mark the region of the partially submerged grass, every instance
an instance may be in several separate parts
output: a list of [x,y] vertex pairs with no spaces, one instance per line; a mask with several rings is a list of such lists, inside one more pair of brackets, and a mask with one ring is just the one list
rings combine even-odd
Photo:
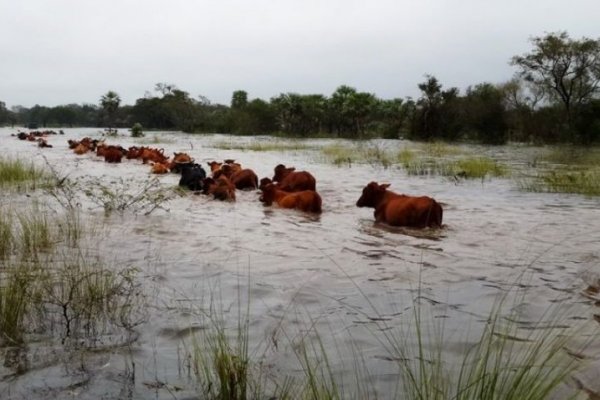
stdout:
[[541,160],[551,163],[573,166],[600,167],[600,148],[596,147],[559,146],[542,155]]
[[421,305],[413,305],[415,327],[412,340],[416,337],[417,347],[409,347],[406,333],[398,337],[386,334],[392,349],[393,358],[397,359],[402,379],[403,399],[462,399],[466,400],[483,399],[551,399],[567,382],[579,365],[575,358],[567,354],[565,349],[577,329],[549,329],[548,326],[562,326],[568,315],[562,311],[550,310],[536,324],[525,327],[516,322],[514,315],[503,316],[503,300],[492,308],[478,340],[466,347],[462,355],[454,362],[446,358],[443,352],[445,335],[442,327],[431,338],[429,332],[424,329],[428,322],[423,319]]
[[39,275],[39,286],[35,298],[37,314],[45,317],[29,323],[46,331],[54,331],[64,341],[68,339],[85,346],[95,347],[99,338],[107,334],[113,334],[121,328],[128,332],[144,320],[145,311],[140,309],[143,298],[139,284],[136,279],[137,269],[132,267],[126,267],[116,270],[105,265],[100,261],[91,260],[82,253],[66,253],[63,261],[50,268],[44,268]]
[[31,287],[35,282],[35,275],[30,272],[34,270],[26,263],[22,263],[13,267],[3,268],[0,272],[0,345],[17,345],[23,343],[24,329],[23,324],[26,314],[32,309],[32,298]]
[[129,332],[142,320],[144,313],[140,305],[143,300],[139,283],[136,278],[137,270],[131,267],[112,268],[105,265],[100,259],[81,250],[79,243],[84,236],[92,233],[84,229],[75,210],[70,210],[64,215],[52,215],[34,203],[30,208],[0,209],[0,345],[14,345],[26,342],[25,334],[33,332],[63,339],[77,339],[77,346],[95,346],[102,335],[114,333],[120,329]]
[[394,158],[391,152],[379,145],[372,144],[356,143],[349,144],[341,143],[335,143],[321,148],[321,154],[326,161],[338,166],[357,164],[369,164],[375,166],[380,166],[387,168],[393,166]]
[[19,249],[20,256],[24,258],[34,257],[40,252],[48,251],[54,244],[53,232],[51,232],[50,222],[46,213],[35,206],[30,213],[19,213],[17,217],[19,224],[18,235],[15,242]]
[[173,138],[165,136],[160,136],[157,134],[153,134],[152,136],[148,136],[136,138],[134,140],[136,144],[146,145],[169,144],[173,144],[177,141]]
[[534,192],[568,193],[592,196],[600,196],[600,168],[594,168],[586,170],[571,169],[565,168],[557,168],[541,172],[534,177],[523,180],[519,182],[519,186],[522,190]]
[[41,185],[49,184],[49,179],[47,175],[44,171],[34,165],[32,162],[28,163],[18,159],[4,158],[0,158],[0,187],[15,187],[19,189],[34,189]]
[[419,159],[408,159],[408,161],[403,162],[403,166],[408,175],[436,175],[450,177],[470,179],[483,179],[487,177],[502,177],[508,175],[508,169],[491,158],[485,157],[469,157],[455,160],[438,160],[429,158]]
[[272,139],[268,141],[256,140],[245,142],[232,140],[226,141],[221,141],[211,144],[210,147],[223,150],[236,150],[261,152],[270,151],[301,151],[314,149],[314,147],[301,140],[274,140]]
[[48,253],[60,245],[71,247],[76,247],[83,235],[79,212],[72,210],[63,214],[51,214],[49,210],[43,208],[35,203],[29,206],[16,209],[9,207],[0,209],[0,260],[4,260],[12,257],[21,260],[37,260],[41,254]]
[[445,142],[436,141],[424,143],[419,146],[422,151],[428,156],[437,158],[444,157],[461,154],[463,152],[458,146],[449,144]]
[[[386,398],[413,400],[447,400],[546,399],[555,398],[558,391],[577,394],[578,389],[568,387],[568,382],[580,365],[579,359],[571,354],[579,354],[588,343],[580,343],[578,348],[571,346],[580,326],[571,328],[568,309],[548,309],[537,322],[520,322],[516,311],[505,313],[507,308],[517,310],[524,299],[518,295],[514,304],[507,304],[508,295],[502,297],[478,323],[482,325],[479,333],[470,332],[468,327],[458,333],[465,349],[458,355],[446,352],[449,335],[444,326],[419,299],[418,294],[412,305],[412,322],[405,320],[399,328],[387,326],[385,322],[376,322],[377,329],[371,331],[375,340],[387,350],[387,358],[397,367],[398,381],[398,393],[386,393]],[[272,367],[264,365],[264,355],[252,358],[248,347],[250,342],[247,316],[235,327],[227,329],[222,315],[213,315],[203,329],[192,336],[188,361],[201,390],[201,398],[212,399],[312,399],[377,398],[377,391],[358,380],[368,379],[367,367],[360,350],[349,354],[348,348],[341,352],[355,357],[352,372],[341,374],[335,368],[331,358],[337,343],[332,346],[316,329],[317,321],[311,319],[295,338],[289,338],[280,325],[278,330],[284,334],[298,365],[294,374],[273,374]]]
[[509,169],[488,157],[470,157],[459,159],[455,163],[456,174],[468,178],[501,177],[507,175]]

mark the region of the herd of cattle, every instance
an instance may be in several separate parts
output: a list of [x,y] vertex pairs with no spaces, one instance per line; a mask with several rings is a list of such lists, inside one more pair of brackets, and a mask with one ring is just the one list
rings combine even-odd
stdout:
[[[87,137],[79,141],[68,140],[69,147],[76,154],[80,155],[92,152],[109,163],[120,163],[123,158],[141,160],[143,164],[149,164],[153,174],[177,173],[181,175],[179,185],[193,191],[211,196],[215,199],[226,201],[236,201],[235,190],[261,190],[260,201],[269,207],[274,203],[283,208],[295,209],[312,213],[322,213],[322,198],[316,190],[316,180],[310,172],[296,170],[280,164],[275,167],[273,177],[259,179],[254,171],[243,167],[234,160],[214,161],[206,163],[210,168],[210,175],[186,153],[174,153],[172,158],[164,154],[164,149],[132,146],[126,149],[118,145],[108,145],[101,141]],[[416,197],[395,193],[387,189],[390,185],[371,182],[363,188],[362,194],[356,203],[357,207],[370,207],[375,209],[374,215],[376,221],[395,226],[422,228],[429,227],[438,228],[442,226],[443,211],[441,205],[432,198],[425,196]],[[37,140],[40,147],[51,147],[43,137],[29,136],[22,138],[19,133],[19,140]]]

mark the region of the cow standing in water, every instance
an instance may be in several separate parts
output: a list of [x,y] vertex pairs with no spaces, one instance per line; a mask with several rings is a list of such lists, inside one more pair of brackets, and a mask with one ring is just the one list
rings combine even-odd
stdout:
[[438,228],[442,226],[442,221],[443,211],[441,205],[431,198],[426,196],[414,197],[395,193],[388,190],[389,184],[379,184],[375,182],[370,182],[363,190],[362,194],[356,204],[359,207],[370,207],[375,208],[374,215],[376,222],[382,222],[394,226],[400,226],[420,228],[431,227]]

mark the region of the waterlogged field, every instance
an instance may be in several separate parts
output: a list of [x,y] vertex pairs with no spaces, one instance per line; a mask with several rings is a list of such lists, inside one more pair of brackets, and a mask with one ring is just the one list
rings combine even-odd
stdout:
[[[236,203],[224,203],[177,189],[178,175],[153,176],[141,161],[124,159],[122,164],[109,164],[92,154],[77,156],[67,147],[67,139],[101,138],[95,129],[65,129],[65,135],[49,136],[50,149],[9,136],[17,130],[3,128],[0,133],[6,159],[30,163],[47,174],[34,185],[2,185],[0,223],[1,286],[5,288],[0,300],[4,336],[0,372],[0,397],[8,399],[83,398],[179,399],[200,398],[484,398],[483,391],[469,393],[490,375],[481,363],[491,361],[502,374],[545,360],[541,381],[560,379],[549,398],[562,398],[575,392],[583,399],[600,389],[597,378],[597,323],[600,268],[600,199],[597,195],[597,157],[583,160],[579,149],[562,159],[560,149],[517,146],[487,147],[469,145],[419,144],[398,140],[380,140],[358,143],[340,140],[295,140],[151,132],[146,138],[110,137],[106,142],[126,146],[143,144],[189,154],[199,163],[233,158],[262,177],[272,177],[275,165],[282,163],[314,174],[324,208],[320,217],[261,205],[258,192],[238,192]],[[372,210],[354,206],[364,186],[371,181],[386,182],[398,193],[432,196],[444,206],[444,229],[419,231],[374,224]],[[533,398],[502,380],[507,398]],[[466,384],[465,364],[473,364],[474,385]],[[534,388],[529,367],[521,380]],[[462,396],[448,395],[463,382]],[[36,294],[27,298],[16,302],[17,293]],[[482,343],[506,352],[492,354]],[[48,231],[39,238],[29,232]],[[26,271],[15,279],[14,270]]]

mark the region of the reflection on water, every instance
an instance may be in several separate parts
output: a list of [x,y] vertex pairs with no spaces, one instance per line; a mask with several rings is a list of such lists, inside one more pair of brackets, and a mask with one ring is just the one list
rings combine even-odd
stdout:
[[[381,398],[395,391],[398,371],[372,332],[393,329],[409,316],[413,301],[428,303],[436,320],[443,319],[448,335],[447,352],[460,355],[486,319],[498,295],[515,286],[526,291],[528,300],[517,312],[523,325],[536,321],[546,308],[556,302],[581,303],[581,311],[573,313],[573,321],[590,317],[584,307],[595,300],[580,295],[590,280],[597,279],[600,236],[600,201],[579,196],[519,192],[510,179],[453,182],[439,177],[411,177],[395,166],[385,169],[370,165],[336,166],[319,161],[318,148],[332,140],[310,140],[312,150],[263,152],[213,149],[210,145],[230,138],[220,135],[189,135],[168,133],[165,153],[187,152],[198,161],[232,159],[256,171],[259,178],[272,176],[274,166],[281,163],[314,173],[323,202],[323,215],[317,216],[261,205],[257,192],[238,192],[236,203],[221,203],[202,196],[186,195],[171,200],[165,208],[148,216],[127,214],[109,216],[107,238],[95,243],[99,254],[108,254],[120,264],[140,267],[154,296],[148,323],[140,330],[141,338],[128,348],[101,355],[86,355],[86,375],[72,370],[65,376],[61,358],[31,362],[11,349],[5,350],[1,386],[15,398],[45,398],[50,395],[84,397],[173,398],[173,385],[184,388],[174,396],[181,399],[194,393],[181,368],[181,340],[204,328],[194,317],[206,302],[219,302],[225,318],[235,326],[238,309],[247,310],[237,300],[249,298],[251,346],[258,347],[280,328],[290,338],[310,325],[316,326],[326,347],[360,350]],[[10,137],[11,129],[0,129],[2,140],[11,155],[53,165],[62,174],[89,184],[115,184],[121,179],[130,184],[143,184],[149,177],[149,167],[133,160],[110,166],[93,155],[76,156],[67,148],[67,139],[96,134],[91,129],[65,129],[66,135],[49,138],[55,148],[45,150]],[[375,224],[371,210],[354,207],[364,185],[371,181],[392,183],[391,190],[416,195],[429,195],[444,204],[444,228],[417,230]],[[486,149],[519,168],[526,168],[529,149],[505,146]],[[298,373],[293,354],[281,346],[267,361],[285,373]],[[331,363],[343,373],[356,357],[350,350]],[[89,218],[105,219],[103,212],[92,204],[82,204]],[[158,177],[164,187],[177,186],[178,176],[171,174]],[[127,146],[135,144],[130,137],[107,140]],[[15,374],[15,365],[29,363],[23,375]],[[386,149],[398,146],[397,141],[385,141]],[[466,151],[481,153],[481,148],[465,146]],[[43,346],[33,345],[31,351],[43,351]],[[237,144],[251,139],[236,136]],[[472,333],[463,332],[468,325]]]

